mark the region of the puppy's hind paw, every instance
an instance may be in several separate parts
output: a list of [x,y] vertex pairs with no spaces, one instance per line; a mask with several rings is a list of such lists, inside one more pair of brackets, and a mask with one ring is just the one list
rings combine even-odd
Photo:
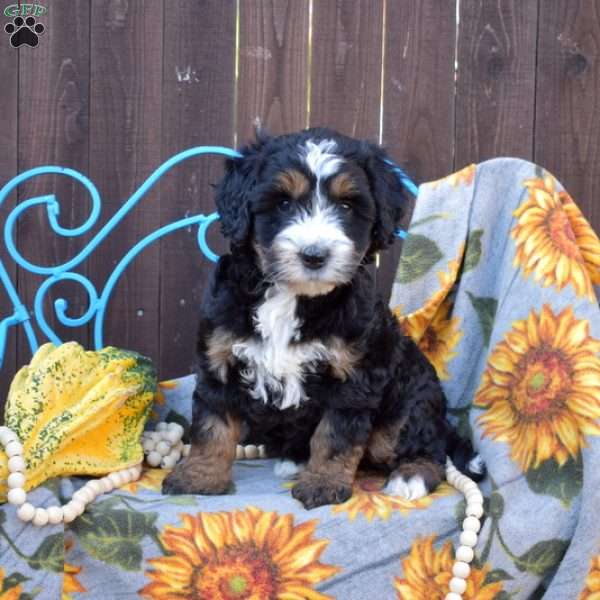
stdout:
[[305,477],[301,477],[300,481],[292,488],[292,496],[303,504],[306,509],[312,509],[323,505],[343,503],[351,497],[352,493],[352,486],[334,482],[323,477],[315,476]]

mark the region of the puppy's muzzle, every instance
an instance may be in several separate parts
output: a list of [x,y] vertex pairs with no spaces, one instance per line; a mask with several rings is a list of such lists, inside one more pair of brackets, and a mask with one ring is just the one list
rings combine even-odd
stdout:
[[330,253],[328,249],[312,244],[304,248],[299,252],[299,256],[304,266],[309,269],[313,270],[317,270],[323,267],[326,263],[329,257]]

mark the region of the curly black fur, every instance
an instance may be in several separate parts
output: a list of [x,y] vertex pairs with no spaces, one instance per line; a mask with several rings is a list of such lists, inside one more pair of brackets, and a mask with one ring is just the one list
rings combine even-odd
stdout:
[[[446,419],[446,400],[434,369],[410,338],[404,336],[393,314],[378,296],[367,265],[375,253],[391,245],[406,199],[401,185],[384,160],[388,157],[380,147],[321,129],[290,135],[264,139],[243,149],[241,159],[227,160],[225,176],[217,187],[216,199],[224,235],[231,240],[231,253],[221,257],[214,271],[202,306],[197,348],[198,362],[192,433],[192,444],[207,443],[205,421],[216,418],[224,422],[233,417],[241,422],[246,443],[265,444],[269,454],[302,463],[310,458],[310,441],[319,423],[326,418],[331,427],[328,451],[333,459],[356,447],[364,448],[363,464],[383,469],[389,474],[402,465],[425,459],[443,469],[448,452],[459,469],[478,480],[483,474],[470,471],[467,465],[475,456],[469,441],[460,439]],[[350,349],[355,359],[347,377],[340,376],[332,362],[324,359],[307,364],[302,376],[305,399],[297,406],[281,409],[275,393],[268,402],[251,396],[244,374],[249,365],[232,350],[221,370],[216,368],[210,346],[215,331],[234,340],[261,340],[255,316],[273,282],[264,264],[271,242],[290,219],[271,207],[272,186],[277,174],[290,168],[303,169],[297,150],[309,140],[335,139],[336,149],[358,184],[352,215],[339,219],[360,256],[349,280],[320,295],[298,295],[294,313],[300,325],[290,345],[321,342],[327,347],[334,338],[342,348]],[[393,431],[397,424],[391,454],[377,464],[377,454],[368,450],[376,432]],[[164,484],[167,493],[195,489],[193,482],[182,484],[181,479]],[[340,494],[310,500],[300,497],[307,507],[339,499]],[[303,170],[314,194],[313,174]]]

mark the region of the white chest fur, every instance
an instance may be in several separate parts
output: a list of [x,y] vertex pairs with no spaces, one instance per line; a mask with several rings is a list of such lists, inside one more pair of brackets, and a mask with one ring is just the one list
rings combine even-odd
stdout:
[[248,366],[241,372],[252,396],[265,402],[275,402],[281,410],[298,405],[306,398],[303,386],[305,374],[311,370],[317,362],[330,359],[330,354],[323,342],[296,343],[301,323],[296,315],[297,297],[287,287],[275,286],[268,290],[263,303],[258,307],[254,316],[255,326],[258,336],[232,345],[232,353]]

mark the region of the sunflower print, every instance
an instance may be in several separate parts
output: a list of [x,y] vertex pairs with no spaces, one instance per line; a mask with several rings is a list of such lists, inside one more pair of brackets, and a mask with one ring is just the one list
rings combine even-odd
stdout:
[[510,444],[512,459],[525,471],[551,458],[561,466],[571,457],[576,458],[580,450],[586,445],[585,435],[600,435],[600,426],[596,421],[600,416],[600,358],[596,357],[600,349],[600,342],[589,336],[589,321],[576,319],[570,307],[555,315],[549,305],[544,305],[539,314],[532,310],[527,319],[513,322],[512,329],[491,353],[473,404],[487,410],[478,420],[483,428],[483,435]]
[[585,588],[578,597],[578,600],[598,600],[600,597],[600,554],[592,559],[589,573],[586,578],[585,583]]
[[127,491],[133,494],[137,494],[141,489],[145,489],[153,491],[160,491],[162,487],[162,483],[166,476],[170,473],[171,469],[151,468],[144,468],[140,477],[138,480],[134,481],[120,487],[121,490]]
[[[418,538],[413,544],[407,558],[402,561],[404,578],[395,578],[394,586],[399,600],[444,600],[448,591],[451,578],[454,559],[453,545],[448,541],[437,551],[433,545],[435,536],[423,538]],[[481,569],[473,567],[468,578],[466,591],[462,595],[463,600],[491,600],[504,589],[501,581],[486,583],[486,578],[491,569],[490,565],[484,565]]]
[[385,478],[374,476],[358,477],[353,486],[353,493],[350,499],[344,503],[332,507],[332,513],[337,514],[346,513],[350,521],[355,520],[358,515],[363,515],[369,523],[375,519],[388,520],[394,511],[403,514],[407,514],[413,510],[421,510],[427,508],[437,499],[455,493],[455,489],[445,483],[441,484],[433,493],[414,501],[409,501],[403,498],[389,495],[384,492]]
[[476,164],[471,164],[459,171],[440,179],[429,183],[432,188],[435,189],[444,183],[446,183],[453,187],[461,185],[467,186],[472,185],[476,171]]
[[600,242],[579,210],[567,193],[557,191],[555,178],[548,175],[543,178],[526,180],[524,184],[530,193],[528,197],[513,214],[518,220],[510,234],[516,243],[516,250],[513,266],[523,268],[524,277],[529,277],[532,273],[536,281],[541,281],[545,287],[552,285],[561,290],[571,283],[577,296],[585,296],[592,301],[596,301],[592,284],[600,282]]
[[166,526],[159,537],[169,556],[147,560],[153,568],[145,573],[152,581],[139,592],[143,597],[163,600],[189,598],[200,600],[256,600],[282,598],[293,600],[323,600],[331,597],[313,590],[313,585],[333,576],[341,570],[337,567],[323,564],[318,560],[330,541],[314,539],[316,520],[295,525],[291,514],[281,516],[276,512],[264,512],[251,506],[242,511],[212,513],[182,514],[182,527]]
[[423,331],[417,343],[418,346],[432,364],[441,380],[448,380],[450,376],[447,369],[448,363],[458,355],[454,350],[463,335],[458,326],[460,318],[456,317],[447,318],[453,304],[449,300],[445,300],[430,321],[427,324],[427,318],[421,314],[415,314],[404,319],[402,323],[405,332],[412,337],[412,330]]
[[22,589],[20,584],[18,584],[5,590],[4,591],[5,581],[5,573],[4,569],[0,566],[0,600],[19,600],[22,593]]

